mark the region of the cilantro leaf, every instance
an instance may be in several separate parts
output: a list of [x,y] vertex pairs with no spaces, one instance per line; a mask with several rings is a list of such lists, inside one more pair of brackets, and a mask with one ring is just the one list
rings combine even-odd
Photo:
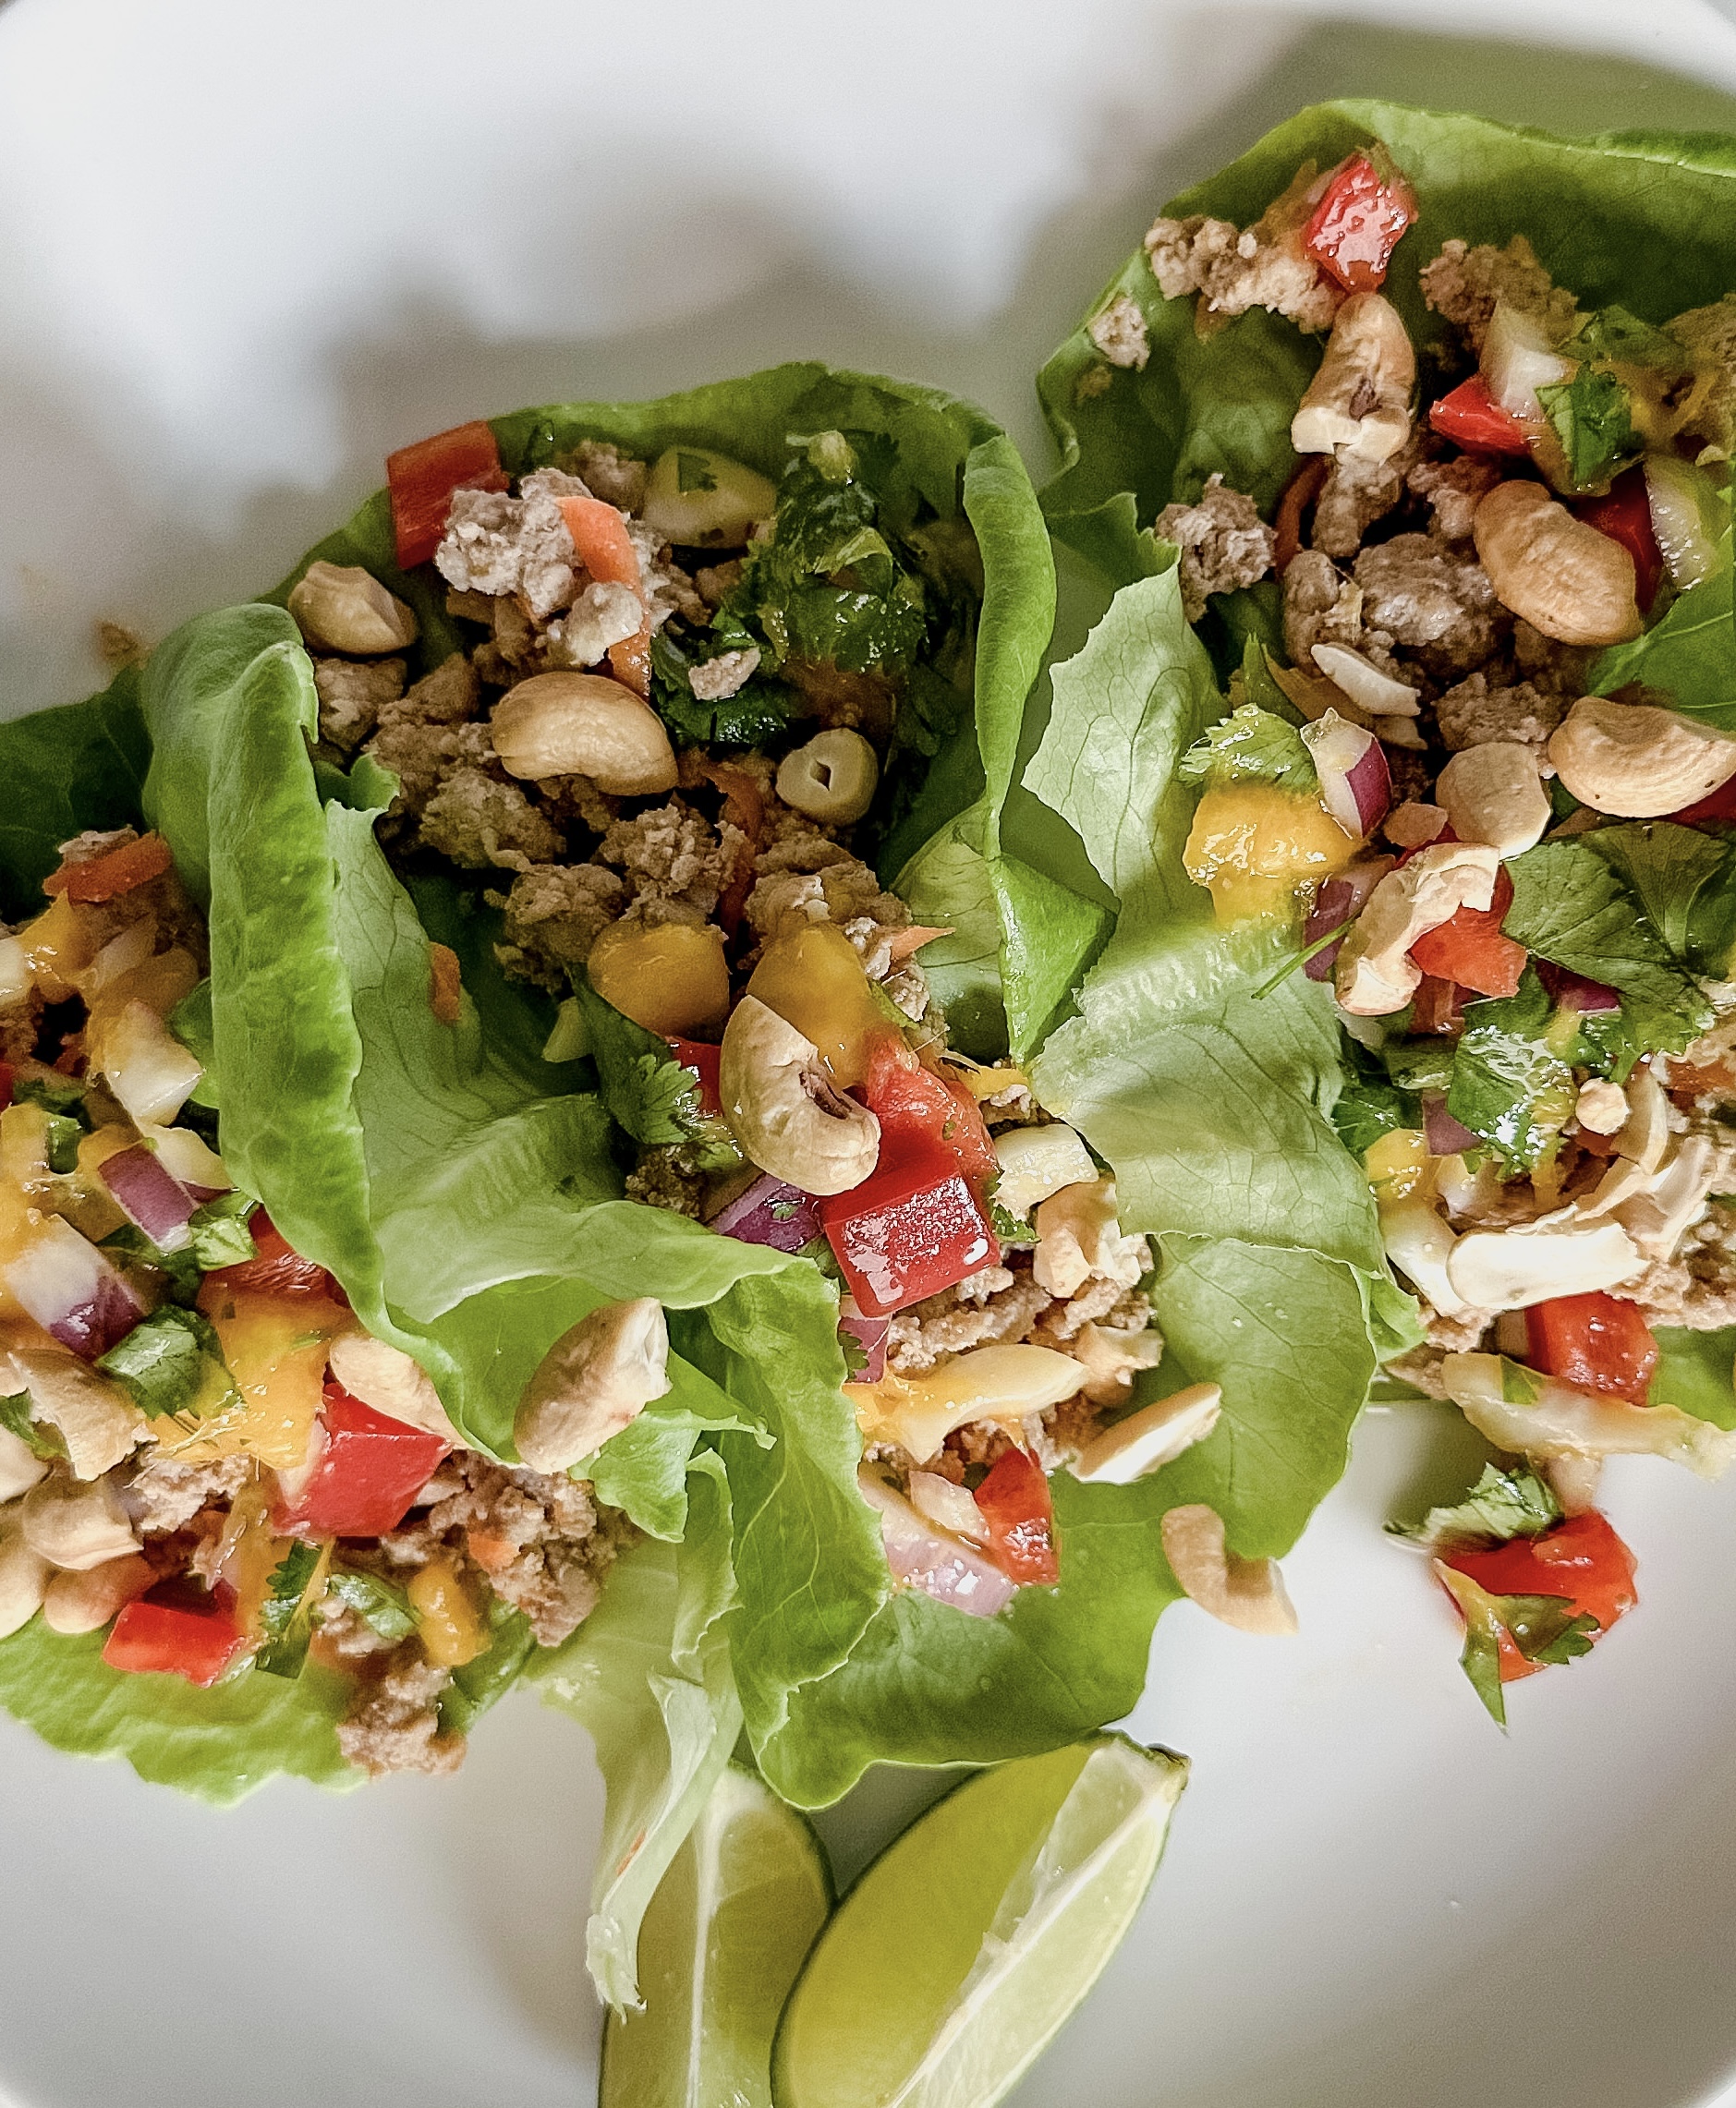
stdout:
[[1588,1652],[1599,1627],[1594,1617],[1575,1612],[1571,1599],[1553,1596],[1500,1596],[1486,1591],[1469,1576],[1437,1559],[1434,1569],[1457,1604],[1465,1620],[1465,1641],[1460,1665],[1493,1718],[1504,1728],[1507,1725],[1500,1673],[1500,1636],[1504,1631],[1526,1661],[1554,1665],[1575,1659]]
[[1475,1548],[1538,1535],[1562,1519],[1562,1509],[1551,1487],[1539,1476],[1523,1468],[1509,1472],[1489,1463],[1464,1499],[1455,1505],[1432,1508],[1420,1523],[1413,1525],[1389,1524],[1389,1531],[1434,1553]]
[[360,1571],[339,1569],[331,1573],[324,1592],[355,1612],[379,1637],[395,1642],[411,1637],[419,1628],[419,1618],[402,1588],[380,1577]]
[[91,1121],[85,1105],[83,1086],[76,1081],[56,1076],[40,1075],[15,1079],[12,1090],[13,1103],[38,1105],[52,1116],[74,1121],[81,1132],[90,1132]]
[[1016,1248],[1033,1248],[1039,1241],[1031,1224],[1016,1217],[999,1201],[990,1197],[991,1221],[995,1235],[1002,1246]]
[[31,1402],[27,1392],[0,1398],[0,1426],[23,1441],[38,1459],[51,1461],[66,1456],[65,1445],[57,1431],[49,1424],[34,1422],[31,1416]]
[[119,1381],[140,1409],[151,1418],[187,1413],[208,1418],[238,1401],[213,1327],[200,1312],[170,1303],[151,1314],[98,1360],[94,1365]]
[[1604,859],[1626,882],[1668,949],[1694,971],[1722,979],[1736,934],[1736,889],[1730,883],[1736,845],[1729,839],[1665,820],[1598,828],[1582,838],[1587,846]]
[[1297,730],[1285,721],[1250,703],[1240,707],[1208,729],[1182,757],[1177,770],[1184,779],[1216,787],[1233,781],[1262,781],[1296,795],[1313,794],[1319,786],[1315,764]]
[[255,1666],[266,1673],[292,1678],[298,1676],[305,1662],[310,1637],[310,1619],[305,1601],[323,1555],[320,1546],[297,1541],[269,1577],[266,1595],[259,1613],[264,1642],[255,1658]]
[[1643,445],[1633,426],[1629,392],[1616,375],[1589,364],[1582,364],[1569,382],[1538,387],[1536,394],[1560,443],[1574,487],[1584,491],[1604,483],[1640,454]]
[[717,480],[706,456],[702,454],[678,448],[676,452],[677,488],[680,493],[709,492],[717,489]]
[[528,1618],[499,1597],[492,1595],[487,1608],[491,1640],[486,1651],[453,1671],[452,1681],[439,1700],[438,1712],[443,1733],[464,1733],[510,1685],[536,1647]]
[[1467,1005],[1447,1097],[1448,1113],[1491,1145],[1514,1169],[1531,1170],[1553,1152],[1574,1101],[1573,1074],[1568,1062],[1548,1037],[1553,1007],[1534,969],[1527,967],[1518,993],[1511,998],[1487,999]]
[[64,1114],[49,1113],[45,1116],[45,1151],[48,1169],[56,1176],[68,1174],[78,1169],[79,1144],[86,1130],[78,1120]]
[[1330,1120],[1348,1151],[1359,1158],[1385,1134],[1398,1130],[1421,1128],[1425,1120],[1420,1098],[1411,1092],[1367,1077],[1348,1084],[1331,1108]]
[[628,1135],[644,1146],[683,1147],[698,1169],[727,1169],[740,1163],[740,1155],[722,1121],[702,1111],[698,1080],[692,1072],[674,1059],[667,1041],[633,1022],[599,996],[581,969],[574,977],[575,991],[584,1015],[590,1049],[597,1065],[603,1099],[612,1116]]
[[166,1276],[169,1293],[177,1303],[191,1304],[197,1297],[202,1275],[197,1255],[191,1245],[167,1254],[141,1230],[129,1222],[100,1240],[103,1250],[150,1267]]
[[237,1189],[202,1205],[190,1218],[191,1249],[200,1267],[207,1270],[248,1262],[259,1255],[248,1225],[257,1205],[253,1197]]
[[678,745],[762,747],[783,736],[807,709],[802,698],[783,684],[755,675],[733,697],[715,701],[704,701],[694,694],[689,677],[691,667],[733,649],[745,648],[755,641],[747,632],[689,632],[682,625],[688,648],[672,633],[677,625],[670,623],[655,633],[651,648],[653,703]]
[[1690,365],[1681,344],[1616,304],[1582,317],[1573,333],[1560,347],[1566,355],[1584,359],[1602,359],[1681,372]]

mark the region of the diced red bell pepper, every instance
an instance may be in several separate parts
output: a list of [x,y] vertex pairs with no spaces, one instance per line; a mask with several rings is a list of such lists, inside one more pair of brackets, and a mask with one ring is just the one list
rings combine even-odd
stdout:
[[678,1062],[691,1072],[698,1081],[701,1111],[710,1116],[722,1117],[722,1105],[720,1084],[721,1046],[671,1036],[668,1042]]
[[248,1650],[249,1642],[228,1610],[215,1602],[196,1607],[158,1599],[154,1591],[123,1606],[103,1648],[103,1661],[111,1668],[126,1672],[176,1675],[204,1689],[217,1682]]
[[[620,510],[604,501],[588,496],[562,498],[562,513],[579,558],[594,580],[628,586],[644,602],[645,591],[638,556]],[[650,633],[649,614],[634,636],[610,647],[608,655],[613,676],[643,697],[649,697]]]
[[860,1094],[880,1122],[882,1135],[895,1146],[928,1141],[950,1153],[971,1183],[982,1190],[998,1174],[998,1161],[981,1110],[965,1084],[926,1069],[897,1031],[890,1029],[873,1036],[868,1050],[868,1071]]
[[1373,291],[1381,285],[1397,242],[1417,217],[1416,200],[1409,185],[1396,170],[1382,170],[1367,154],[1353,154],[1334,171],[1303,237],[1308,255],[1349,292]]
[[316,1538],[379,1536],[396,1528],[452,1444],[440,1436],[385,1416],[354,1398],[333,1377],[324,1386],[321,1424],[322,1443],[310,1476],[296,1498],[274,1508],[272,1526],[280,1533]]
[[[1638,1602],[1633,1582],[1636,1564],[1632,1553],[1602,1514],[1593,1511],[1567,1519],[1536,1539],[1520,1538],[1487,1551],[1454,1552],[1443,1556],[1443,1563],[1464,1574],[1491,1594],[1505,1596],[1548,1596],[1569,1599],[1576,1615],[1586,1615],[1596,1620],[1598,1639]],[[1501,1682],[1525,1678],[1546,1665],[1526,1660],[1505,1630],[1499,1643]]]
[[1658,1346],[1636,1303],[1599,1291],[1550,1299],[1526,1308],[1527,1354],[1530,1364],[1576,1388],[1623,1399],[1635,1405],[1645,1406],[1658,1359]]
[[1429,406],[1428,420],[1431,429],[1468,451],[1502,454],[1525,454],[1530,447],[1524,426],[1496,399],[1480,373],[1464,382]]
[[16,1072],[11,1064],[0,1060],[0,1111],[9,1107],[12,1101]]
[[256,1248],[256,1258],[208,1272],[201,1287],[201,1301],[205,1296],[242,1293],[295,1296],[323,1296],[344,1306],[348,1302],[343,1290],[324,1267],[295,1253],[261,1207],[249,1217],[249,1229]]
[[1464,992],[1451,982],[1426,974],[1413,998],[1411,1028],[1414,1033],[1457,1037],[1463,1029]]
[[1410,949],[1410,959],[1425,973],[1488,997],[1510,997],[1517,992],[1528,955],[1524,947],[1502,933],[1500,925],[1514,898],[1511,880],[1504,867],[1499,871],[1490,907],[1483,911],[1463,906],[1448,922],[1418,939]]
[[85,862],[64,864],[43,881],[43,890],[53,896],[64,893],[75,903],[94,903],[105,902],[154,879],[171,867],[173,857],[168,844],[162,836],[152,831]]
[[1583,501],[1575,507],[1579,517],[1626,549],[1634,562],[1636,600],[1643,614],[1650,611],[1664,572],[1663,559],[1655,536],[1647,487],[1643,469],[1635,466],[1616,477],[1606,494]]
[[502,466],[497,440],[489,424],[478,420],[446,430],[389,454],[385,461],[398,566],[406,571],[432,558],[443,536],[454,492],[461,487],[505,491],[510,482]]
[[880,1160],[873,1173],[856,1189],[820,1200],[821,1223],[859,1310],[868,1317],[885,1316],[954,1285],[983,1266],[999,1263],[1000,1250],[983,1203],[951,1154],[928,1140],[894,1148],[883,1135]]
[[1024,1450],[1012,1448],[1000,1458],[973,1495],[988,1526],[989,1554],[1008,1577],[1021,1585],[1051,1585],[1059,1580],[1058,1558],[1053,1536],[1052,1508],[1048,1480],[1038,1465]]
[[1700,801],[1669,817],[1676,822],[1686,825],[1711,823],[1736,824],[1736,775]]

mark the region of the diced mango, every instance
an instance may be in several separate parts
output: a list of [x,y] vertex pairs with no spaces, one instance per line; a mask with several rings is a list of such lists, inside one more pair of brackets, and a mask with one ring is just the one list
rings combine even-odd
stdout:
[[407,1585],[407,1595],[420,1617],[419,1637],[431,1663],[452,1669],[463,1666],[483,1652],[487,1643],[485,1630],[474,1602],[460,1577],[455,1562],[446,1554],[438,1554],[418,1571]]
[[616,924],[605,928],[594,944],[586,965],[592,987],[604,1000],[649,1031],[663,1036],[686,1035],[720,1022],[729,1007],[730,988],[722,932],[714,927],[698,928],[680,924]]
[[1294,796],[1266,784],[1249,782],[1209,790],[1201,797],[1184,853],[1184,864],[1191,879],[1211,890],[1219,921],[1227,923],[1292,912],[1299,888],[1318,883],[1349,862],[1358,844],[1314,799]]
[[75,978],[88,967],[96,951],[97,925],[90,913],[62,895],[18,933],[32,977],[49,1001],[63,1001],[73,996]]
[[1389,1203],[1406,1198],[1424,1188],[1431,1178],[1430,1157],[1425,1134],[1421,1130],[1395,1129],[1380,1136],[1365,1153],[1365,1170],[1378,1203]]
[[304,1462],[321,1406],[330,1338],[354,1322],[349,1314],[321,1297],[286,1298],[245,1294],[216,1296],[208,1309],[242,1404],[187,1440],[175,1440],[173,1453],[182,1461],[205,1461],[237,1453],[251,1454],[275,1469],[289,1470]]
[[882,999],[878,998],[855,949],[842,930],[832,924],[815,922],[780,938],[768,946],[749,980],[747,990],[814,1043],[833,1082],[846,1089],[861,1082],[867,1073],[867,1046],[871,1034],[886,1031],[889,1021]]

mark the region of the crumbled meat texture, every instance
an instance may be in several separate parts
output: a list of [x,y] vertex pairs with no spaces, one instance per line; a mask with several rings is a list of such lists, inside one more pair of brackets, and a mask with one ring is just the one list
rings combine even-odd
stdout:
[[709,608],[715,609],[741,581],[745,566],[742,559],[733,559],[718,565],[699,567],[695,573],[694,583],[701,599]]
[[1196,326],[1234,316],[1259,306],[1293,319],[1305,332],[1329,329],[1344,297],[1341,289],[1319,271],[1302,245],[1302,230],[1310,212],[1304,195],[1315,173],[1310,164],[1254,226],[1243,232],[1225,221],[1197,215],[1181,220],[1159,218],[1148,231],[1144,244],[1161,291],[1171,299],[1196,291],[1200,297]]
[[508,867],[520,870],[552,860],[564,848],[561,836],[518,785],[497,779],[478,767],[461,766],[451,770],[422,810],[419,840],[464,868]]
[[1677,1251],[1669,1259],[1653,1264],[1635,1284],[1622,1291],[1640,1306],[1649,1324],[1680,1327],[1698,1330],[1719,1330],[1736,1324],[1736,1218],[1728,1208],[1714,1207],[1685,1233]]
[[1089,1278],[1072,1298],[1052,1302],[1033,1332],[1035,1341],[1064,1351],[1085,1326],[1093,1324],[1117,1330],[1138,1329],[1149,1322],[1150,1306],[1140,1290],[1126,1288],[1108,1278]]
[[597,852],[599,861],[621,868],[634,901],[680,902],[709,918],[728,879],[729,856],[714,828],[683,800],[676,796],[664,805],[630,819],[617,819],[610,828]]
[[636,636],[644,622],[644,608],[630,586],[613,582],[593,582],[584,588],[565,615],[551,624],[542,641],[547,664],[559,668],[582,669],[597,665],[612,647]]
[[373,1775],[407,1771],[440,1775],[454,1772],[462,1762],[465,1747],[463,1736],[441,1733],[437,1702],[450,1681],[450,1671],[429,1663],[417,1642],[411,1640],[388,1655],[360,1687],[348,1715],[335,1729],[346,1760]]
[[722,653],[712,659],[695,664],[689,671],[689,685],[697,699],[712,702],[728,699],[738,694],[758,669],[761,654],[756,646]]
[[148,1456],[122,1492],[123,1503],[142,1535],[164,1535],[181,1529],[207,1506],[232,1499],[253,1472],[252,1460],[242,1454],[206,1463],[183,1463],[167,1457]]
[[321,1642],[346,1664],[390,1651],[400,1643],[379,1633],[355,1608],[328,1595],[320,1605],[314,1617]]
[[1474,350],[1480,352],[1497,301],[1539,318],[1551,339],[1562,337],[1572,328],[1577,304],[1572,293],[1556,287],[1524,236],[1515,234],[1504,250],[1487,244],[1470,248],[1463,239],[1448,239],[1439,255],[1419,273],[1424,297],[1430,308],[1464,331]]
[[407,674],[406,660],[396,657],[367,663],[329,657],[314,660],[314,677],[318,697],[321,736],[346,754],[352,753],[373,730],[383,708],[397,701],[404,692]]
[[1447,1349],[1426,1342],[1387,1363],[1387,1374],[1428,1397],[1444,1400],[1447,1396],[1441,1366]]
[[531,618],[521,597],[510,593],[487,601],[491,611],[491,638],[473,654],[473,663],[480,677],[491,685],[504,686],[546,668],[545,634]]
[[749,927],[763,941],[806,922],[829,921],[847,927],[861,921],[887,928],[904,928],[912,920],[907,906],[895,896],[882,892],[873,871],[810,821],[780,806],[769,816],[766,844],[755,860],[756,881],[747,899],[745,913]]
[[1352,558],[1360,548],[1367,529],[1397,506],[1404,491],[1402,462],[1398,458],[1377,464],[1350,455],[1332,462],[1316,504],[1311,535],[1312,547],[1335,558]]
[[591,492],[625,512],[636,513],[644,503],[649,470],[646,462],[624,454],[611,442],[589,440],[582,442],[574,451],[571,460],[572,471],[580,478]]
[[1571,702],[1584,692],[1595,650],[1563,644],[1544,635],[1521,618],[1514,623],[1512,641],[1514,660],[1521,675],[1539,690]]
[[1404,479],[1409,492],[1431,504],[1434,524],[1442,539],[1452,543],[1471,539],[1475,514],[1479,499],[1502,479],[1500,469],[1493,464],[1466,455],[1444,461],[1423,459],[1410,467]]
[[1384,672],[1404,678],[1392,655],[1393,639],[1390,633],[1364,625],[1364,588],[1343,576],[1324,551],[1304,549],[1293,557],[1282,574],[1285,648],[1293,664],[1311,673],[1317,671],[1311,649],[1316,643],[1332,643],[1359,650]]
[[987,1344],[1023,1342],[1051,1299],[1033,1279],[1026,1263],[1016,1274],[1006,1267],[990,1268],[968,1281],[912,1306],[892,1317],[887,1340],[887,1366],[893,1374],[909,1378],[934,1367],[941,1360]]
[[1251,586],[1270,572],[1275,538],[1250,498],[1224,485],[1221,474],[1213,474],[1194,503],[1170,503],[1159,515],[1151,531],[1159,540],[1175,543],[1181,549],[1180,581],[1184,612],[1190,622],[1197,621],[1205,612],[1208,596]]
[[625,910],[627,887],[615,873],[594,864],[574,866],[538,866],[517,876],[506,895],[490,895],[492,903],[504,909],[502,938],[496,946],[496,956],[509,975],[537,982],[559,993],[567,990],[571,969],[585,963],[599,934]]
[[1709,306],[1684,312],[1664,325],[1666,332],[1683,345],[1697,369],[1712,373],[1713,381],[1681,429],[1684,436],[1699,439],[1728,453],[1736,442],[1736,295],[1726,294],[1720,300]]
[[601,1581],[624,1541],[625,1523],[610,1510],[600,1513],[587,1486],[567,1479],[493,1463],[473,1452],[461,1450],[449,1459],[428,1490],[439,1496],[429,1511],[426,1527],[437,1536],[461,1530],[469,1557],[485,1571],[496,1593],[526,1616],[540,1644],[556,1645],[577,1629],[599,1600]]
[[16,1069],[30,1058],[38,1039],[42,1016],[45,1004],[41,991],[32,985],[22,995],[0,1002],[0,1059]]
[[393,810],[419,811],[456,752],[455,729],[474,717],[480,704],[480,690],[475,670],[464,654],[455,652],[400,697],[381,704],[379,728],[365,748],[382,766],[399,777],[400,796]]
[[575,549],[560,508],[560,498],[590,496],[586,482],[547,467],[523,478],[517,498],[500,492],[461,489],[454,493],[445,533],[434,557],[441,574],[454,588],[496,595],[521,594],[531,616],[542,622],[571,602],[579,583]]
[[1149,358],[1149,340],[1144,314],[1135,299],[1123,293],[1108,304],[1087,323],[1087,333],[1099,353],[1112,367],[1143,370]]
[[1366,628],[1390,634],[1397,646],[1412,652],[1429,672],[1444,679],[1456,679],[1490,658],[1510,622],[1480,564],[1460,556],[1425,534],[1404,534],[1363,551],[1354,561],[1354,577],[1364,595],[1362,617]]
[[1438,730],[1446,747],[1455,752],[1493,741],[1513,742],[1541,752],[1565,714],[1566,703],[1561,697],[1546,696],[1527,682],[1507,684],[1494,684],[1480,671],[1453,684],[1439,697],[1435,705]]
[[685,1160],[678,1146],[657,1146],[643,1149],[634,1170],[627,1175],[625,1187],[625,1198],[699,1220],[702,1217],[707,1183],[705,1175],[693,1169]]

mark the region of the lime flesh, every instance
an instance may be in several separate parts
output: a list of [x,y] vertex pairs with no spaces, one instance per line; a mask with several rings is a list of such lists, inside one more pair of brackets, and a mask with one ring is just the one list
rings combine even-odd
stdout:
[[1015,2085],[1096,1981],[1133,1920],[1153,1878],[1187,1769],[1183,1760],[1108,1734],[1043,1756],[1018,1760],[977,1775],[930,1810],[867,1870],[816,1944],[785,2008],[772,2058],[776,2108],[990,2108]]
[[607,2017],[603,2040],[598,2108],[771,2108],[769,2067],[773,2034],[791,1985],[832,1905],[831,1881],[821,1849],[809,1825],[751,1774],[732,1765],[722,1775],[698,1822],[662,1880],[642,1922],[637,1958],[643,2010]]

